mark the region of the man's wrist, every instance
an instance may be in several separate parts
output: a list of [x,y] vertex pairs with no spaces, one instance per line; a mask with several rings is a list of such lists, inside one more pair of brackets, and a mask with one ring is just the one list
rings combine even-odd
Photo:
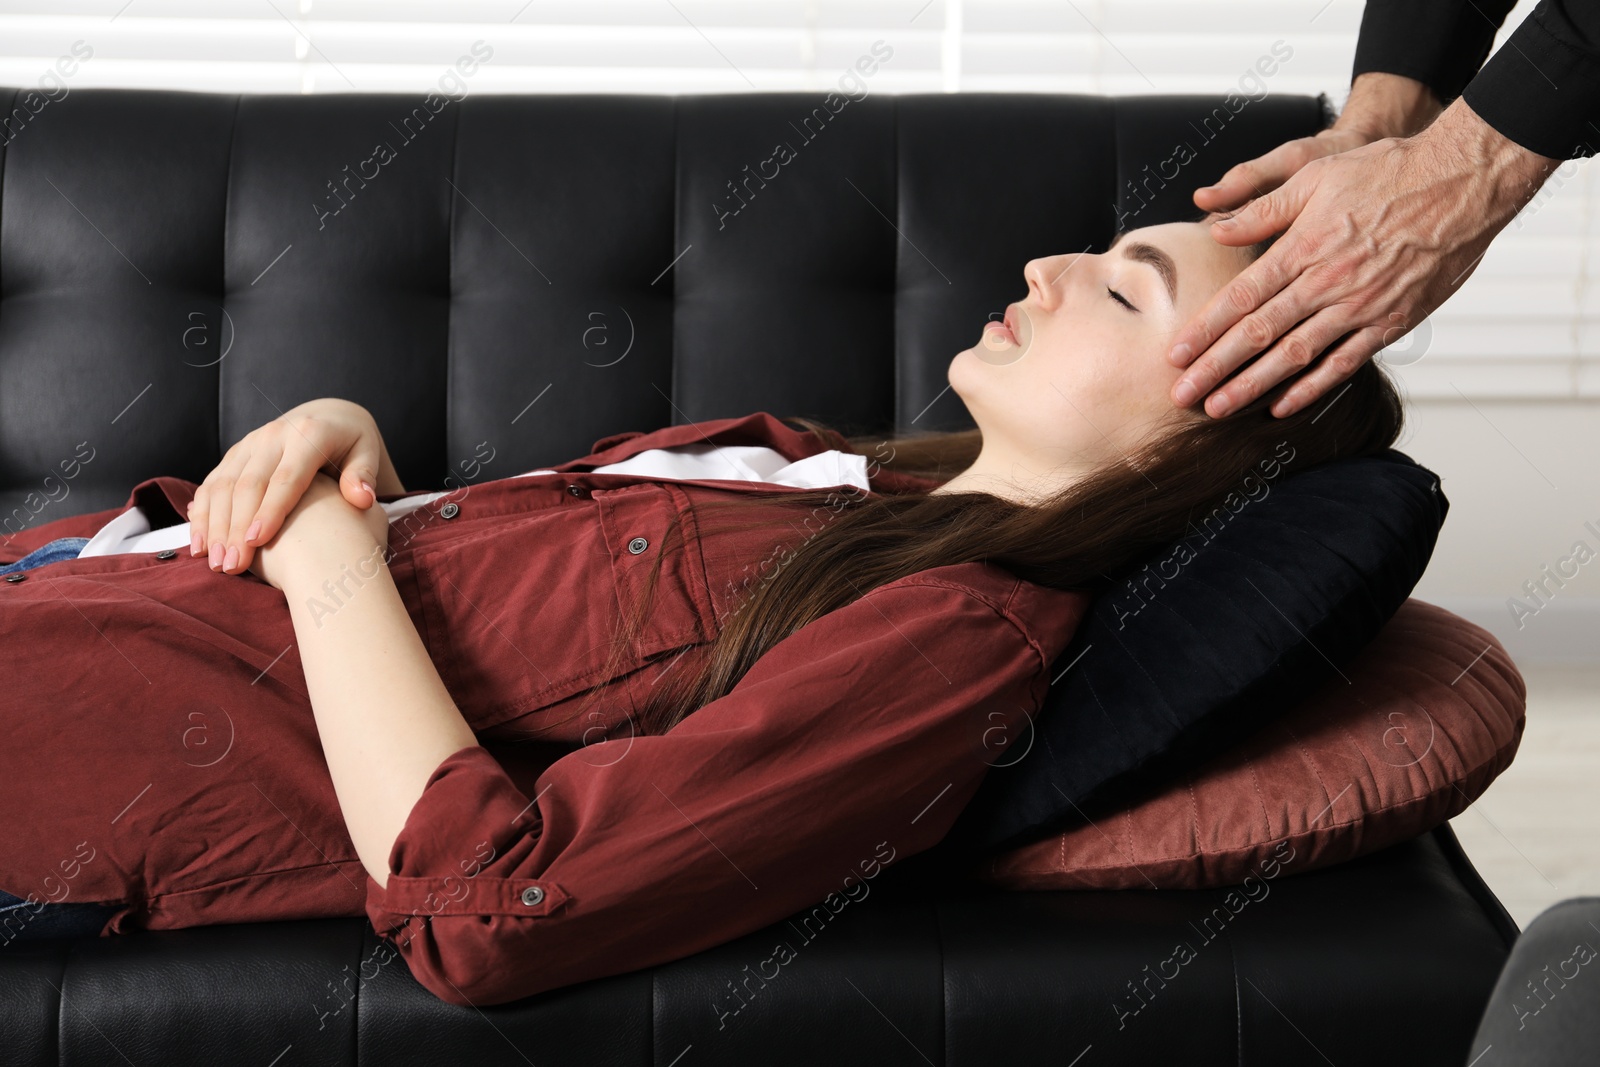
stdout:
[[1353,80],[1348,98],[1333,126],[1334,129],[1355,131],[1371,142],[1382,138],[1412,136],[1430,124],[1444,109],[1432,89],[1422,82],[1406,76],[1370,70],[1359,75]]
[[1483,215],[1502,224],[1509,221],[1539,190],[1550,173],[1561,161],[1535,153],[1502,134],[1484,120],[1462,98],[1457,98],[1415,140],[1431,149],[1453,169],[1462,174],[1476,176],[1487,183]]

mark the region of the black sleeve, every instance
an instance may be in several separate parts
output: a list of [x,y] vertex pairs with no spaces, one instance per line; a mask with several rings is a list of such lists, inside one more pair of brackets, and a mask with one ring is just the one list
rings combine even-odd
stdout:
[[1539,155],[1565,160],[1593,155],[1600,144],[1600,0],[1542,0],[1461,93],[1467,105],[1501,134]]
[[1516,0],[1369,0],[1364,7],[1352,71],[1352,80],[1361,73],[1375,71],[1407,76],[1426,84],[1445,106],[1449,104],[1477,73],[1489,53],[1494,37]]

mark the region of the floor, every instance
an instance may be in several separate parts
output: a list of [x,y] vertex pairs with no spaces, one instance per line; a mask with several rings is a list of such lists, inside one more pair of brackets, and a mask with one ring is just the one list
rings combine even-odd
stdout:
[[1450,822],[1476,869],[1522,928],[1549,905],[1573,896],[1600,895],[1600,667],[1547,667],[1519,666],[1528,688],[1527,719],[1524,735],[1511,765],[1474,804]]

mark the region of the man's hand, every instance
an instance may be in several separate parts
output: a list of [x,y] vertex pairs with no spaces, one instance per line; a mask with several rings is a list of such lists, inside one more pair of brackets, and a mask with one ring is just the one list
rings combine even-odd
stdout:
[[336,558],[353,566],[370,554],[376,557],[367,567],[368,574],[383,561],[388,542],[388,516],[381,506],[356,507],[343,497],[339,482],[318,471],[274,538],[257,550],[248,569],[268,583],[281,590],[288,576],[308,566],[328,567]]
[[1437,117],[1443,108],[1430,87],[1410,77],[1380,72],[1365,72],[1355,77],[1345,104],[1332,126],[1312,136],[1292,140],[1255,159],[1238,164],[1226,172],[1216,184],[1195,190],[1195,205],[1206,211],[1230,211],[1281,186],[1305,165],[1318,158],[1357,148],[1385,137],[1408,137],[1418,132]]
[[1269,250],[1219,291],[1174,338],[1169,360],[1189,370],[1174,384],[1173,402],[1185,407],[1249,362],[1206,402],[1206,410],[1216,418],[1241,408],[1293,374],[1305,374],[1271,409],[1280,418],[1304,407],[1352,374],[1362,363],[1412,329],[1466,280],[1495,236],[1533,195],[1558,161],[1531,152],[1496,132],[1458,98],[1437,120],[1413,138],[1386,138],[1308,163],[1278,189],[1255,200],[1232,218],[1213,223],[1212,235],[1218,242],[1241,247],[1284,232]]

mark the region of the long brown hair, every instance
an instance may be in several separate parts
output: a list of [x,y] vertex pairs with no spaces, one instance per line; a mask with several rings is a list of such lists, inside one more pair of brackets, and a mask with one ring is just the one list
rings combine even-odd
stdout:
[[[1395,442],[1403,427],[1402,401],[1383,367],[1370,360],[1316,402],[1286,417],[1275,417],[1268,409],[1297,379],[1294,375],[1236,413],[1216,420],[1197,408],[1177,409],[1166,427],[1124,459],[1117,459],[1040,502],[1026,505],[980,492],[797,490],[783,498],[797,507],[832,516],[750,589],[700,656],[682,656],[656,678],[635,718],[639,733],[662,733],[696,710],[729,692],[760,656],[797,629],[889,582],[929,568],[970,561],[989,561],[1032,583],[1096,593],[1108,587],[1111,573],[1176,540],[1274,460],[1291,474],[1325,461],[1380,452]],[[872,457],[870,465],[942,482],[974,463],[981,446],[980,430],[849,437],[815,419],[789,416],[832,447]],[[609,680],[650,610],[654,572],[637,611],[617,632]],[[704,529],[711,512],[734,511],[751,502],[770,505],[770,496],[730,495],[730,499],[696,506],[695,520]],[[1270,240],[1246,250],[1246,258],[1258,257]],[[595,686],[584,708],[610,681]]]

